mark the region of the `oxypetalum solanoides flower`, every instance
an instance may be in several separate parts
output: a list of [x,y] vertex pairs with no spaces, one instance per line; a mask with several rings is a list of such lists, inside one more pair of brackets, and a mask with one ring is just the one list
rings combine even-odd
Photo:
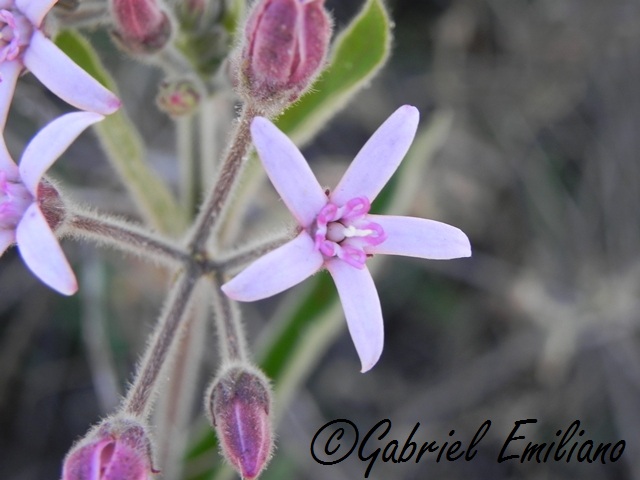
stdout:
[[381,308],[375,285],[365,264],[367,257],[376,254],[390,254],[433,259],[448,259],[471,256],[471,248],[467,236],[457,228],[441,222],[412,217],[369,214],[371,204],[395,171],[410,147],[417,129],[419,114],[414,106],[402,106],[384,122],[359,152],[335,189],[326,192],[317,181],[300,151],[278,128],[265,118],[255,118],[251,126],[253,141],[269,177],[284,202],[296,219],[301,231],[294,239],[256,260],[221,288],[231,298],[241,301],[254,301],[274,295],[297,284],[324,267],[329,271],[336,285],[351,336],[361,361],[363,373],[372,368],[381,356],[384,336]]
[[42,178],[47,169],[88,126],[103,119],[102,115],[92,112],[74,112],[62,116],[50,123],[34,136],[23,152],[19,165],[16,165],[10,156],[3,140],[0,135],[0,256],[12,243],[17,243],[21,256],[31,271],[47,285],[65,295],[71,295],[77,291],[77,282],[60,246],[54,232],[64,221],[64,208],[58,193],[52,185]]
[[25,66],[50,90],[59,97],[76,108],[106,115],[112,113],[120,107],[120,100],[112,93],[77,65],[42,32],[43,18],[58,0],[0,0],[0,126],[4,127],[6,116],[18,76]]

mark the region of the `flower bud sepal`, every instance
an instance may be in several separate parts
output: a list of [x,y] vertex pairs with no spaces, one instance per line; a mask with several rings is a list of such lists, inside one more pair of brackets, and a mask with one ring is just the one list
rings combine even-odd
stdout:
[[218,377],[213,381],[208,393],[206,409],[217,434],[223,456],[241,475],[243,479],[256,479],[272,457],[273,437],[270,415],[271,407],[271,391],[268,381],[264,375],[254,367],[244,364],[235,364],[223,368]]

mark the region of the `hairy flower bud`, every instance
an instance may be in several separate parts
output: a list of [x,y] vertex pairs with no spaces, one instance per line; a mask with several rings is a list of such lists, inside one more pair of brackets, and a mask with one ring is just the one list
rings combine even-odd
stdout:
[[161,83],[156,99],[156,103],[161,110],[173,117],[178,117],[187,115],[193,113],[198,107],[202,96],[193,80],[186,78],[179,78],[181,79],[166,80]]
[[62,226],[67,216],[67,210],[58,190],[48,181],[44,179],[38,183],[37,199],[40,209],[49,226],[54,233]]
[[108,419],[94,429],[82,440],[75,445],[66,457],[63,468],[62,480],[149,480],[155,472],[152,466],[150,441],[144,426],[132,419],[124,418]]
[[325,60],[331,35],[331,20],[324,6],[324,0],[258,0],[249,15],[244,31],[244,42],[241,51],[235,59],[234,72],[237,84],[247,101],[253,101],[264,107],[276,106],[281,107],[295,100],[310,86],[320,70]]
[[269,416],[270,408],[270,391],[267,381],[259,371],[243,366],[235,366],[227,369],[213,383],[208,396],[208,410],[212,423],[216,430],[223,454],[244,479],[253,479],[257,477],[270,459],[273,442]]
[[111,0],[114,21],[116,28],[112,33],[117,42],[121,45],[123,49],[135,54],[152,54],[162,49],[168,42],[171,35],[171,23],[168,16],[159,5],[157,0]]

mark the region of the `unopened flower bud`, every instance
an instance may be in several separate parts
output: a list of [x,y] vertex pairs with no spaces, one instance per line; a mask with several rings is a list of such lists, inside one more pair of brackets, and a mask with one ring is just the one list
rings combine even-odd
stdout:
[[176,117],[184,116],[193,113],[197,108],[201,99],[201,95],[195,83],[190,79],[182,78],[180,79],[166,80],[161,83],[156,100],[156,102],[159,108],[171,116]]
[[56,232],[64,222],[67,216],[67,210],[58,190],[48,181],[43,178],[38,185],[37,194],[37,199],[39,207],[49,226],[53,232]]
[[162,49],[169,41],[171,34],[171,23],[168,16],[159,5],[157,0],[111,0],[114,21],[116,28],[112,33],[117,42],[121,45],[123,49],[135,54],[152,54]]
[[208,411],[217,433],[223,454],[231,464],[241,475],[243,479],[253,479],[257,477],[270,459],[273,445],[270,418],[270,390],[267,381],[259,371],[242,366],[235,366],[227,369],[214,382],[209,392],[208,401]]
[[324,6],[324,0],[258,0],[249,15],[244,31],[244,42],[239,57],[235,57],[234,73],[237,77],[236,82],[246,100],[256,102],[266,108],[273,106],[283,107],[297,99],[310,86],[322,67],[325,60],[331,35],[331,20]]
[[152,466],[150,441],[144,426],[135,420],[126,418],[116,418],[105,421],[88,434],[84,439],[77,443],[67,455],[63,467],[62,480],[149,480],[155,472]]

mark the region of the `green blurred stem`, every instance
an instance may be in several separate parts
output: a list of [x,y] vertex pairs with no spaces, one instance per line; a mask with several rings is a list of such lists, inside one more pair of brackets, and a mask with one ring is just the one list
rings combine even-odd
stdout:
[[186,217],[191,219],[195,216],[199,199],[198,180],[199,175],[198,166],[201,163],[199,158],[200,152],[197,148],[197,143],[196,132],[198,131],[197,124],[197,117],[195,114],[176,120],[178,157],[180,170],[180,191],[181,201]]

